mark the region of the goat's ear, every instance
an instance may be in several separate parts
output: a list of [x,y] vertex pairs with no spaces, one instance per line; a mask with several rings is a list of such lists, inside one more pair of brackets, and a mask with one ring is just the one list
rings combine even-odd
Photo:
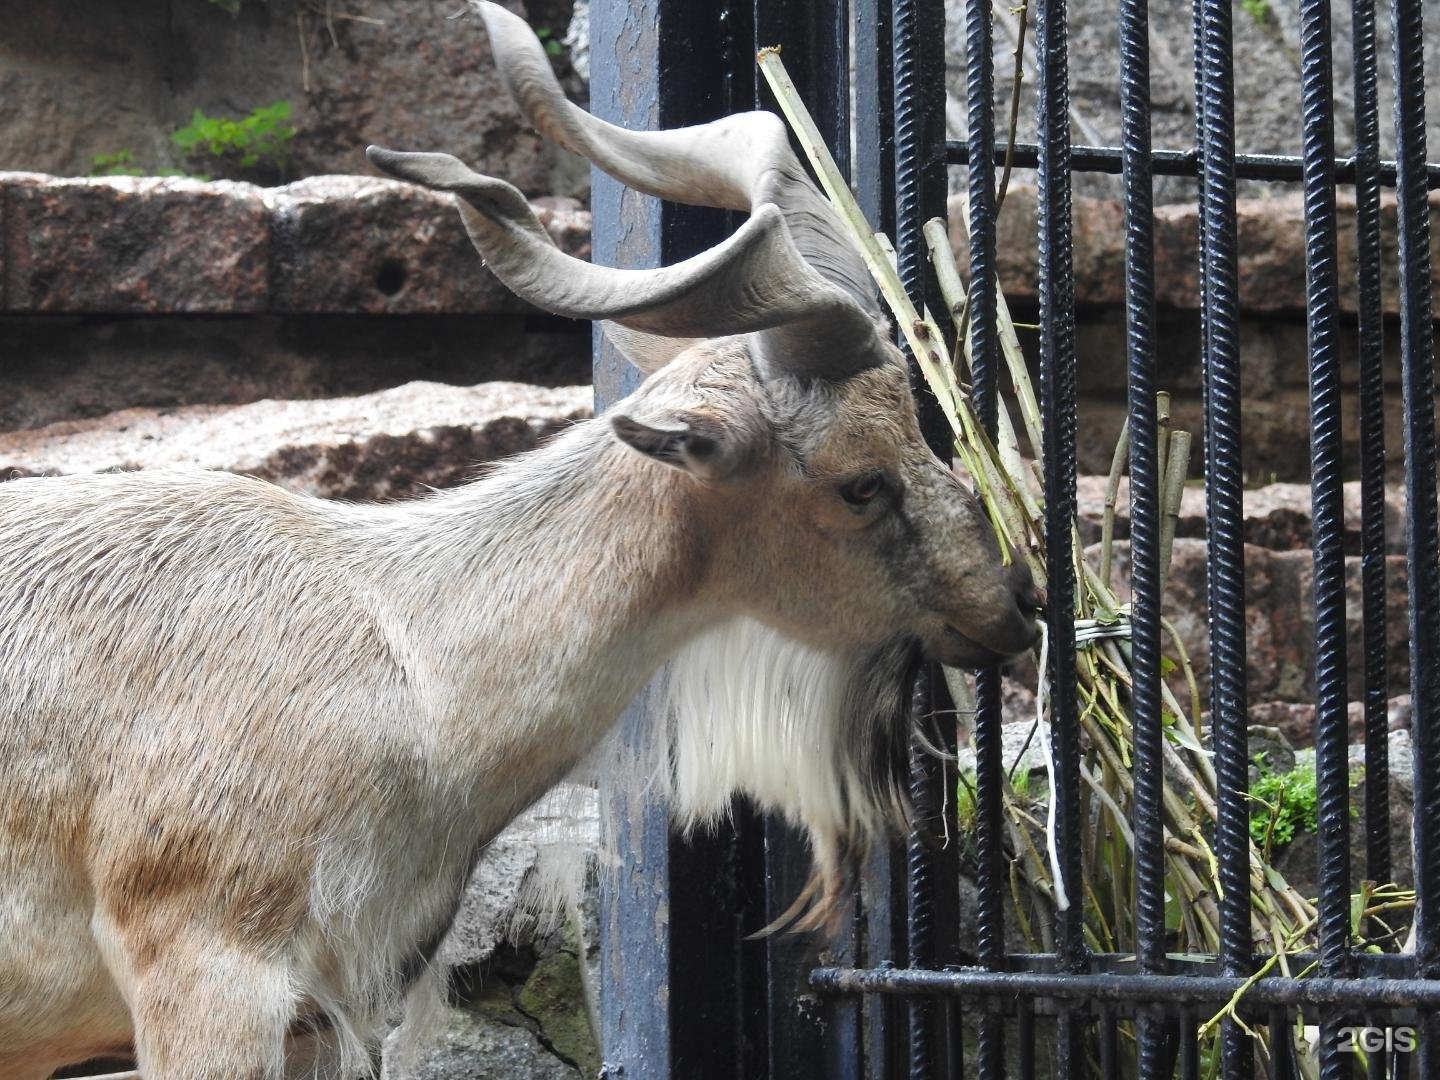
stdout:
[[630,415],[618,414],[610,419],[612,428],[619,439],[629,447],[655,460],[686,471],[702,479],[719,480],[733,475],[747,458],[750,442],[745,431],[729,425],[726,421],[707,414],[687,410],[672,412],[665,416],[642,420]]

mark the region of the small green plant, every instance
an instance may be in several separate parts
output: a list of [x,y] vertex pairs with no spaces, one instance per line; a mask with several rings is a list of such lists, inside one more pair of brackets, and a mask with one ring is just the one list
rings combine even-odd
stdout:
[[1268,0],[1240,0],[1242,9],[1258,24],[1262,26],[1268,25],[1274,17]]
[[143,175],[143,170],[135,165],[133,150],[123,148],[110,153],[101,153],[93,156],[89,176],[134,176]]
[[1253,839],[1267,854],[1272,848],[1285,846],[1293,840],[1298,830],[1314,832],[1317,828],[1317,780],[1313,765],[1301,766],[1287,773],[1278,773],[1265,770],[1262,764],[1262,776],[1252,785],[1250,796],[1253,803],[1250,820],[1250,831]]
[[534,29],[535,34],[541,43],[548,56],[555,57],[560,56],[564,50],[560,41],[556,38],[552,29],[548,27],[539,27]]
[[288,163],[289,143],[295,133],[289,122],[292,106],[286,99],[256,109],[240,120],[207,116],[200,108],[194,111],[190,124],[172,133],[170,138],[179,150],[192,157],[207,157],[234,163],[244,170],[262,167],[271,168],[283,174]]

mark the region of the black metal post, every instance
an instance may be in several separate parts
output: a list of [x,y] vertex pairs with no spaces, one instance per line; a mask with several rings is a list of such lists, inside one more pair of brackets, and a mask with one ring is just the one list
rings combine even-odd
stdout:
[[[994,110],[993,11],[991,0],[967,0],[966,11],[968,142],[968,196],[970,247],[970,283],[969,303],[972,394],[977,420],[992,439],[996,436],[999,406],[999,351],[997,317],[996,188],[994,165],[996,150]],[[1003,970],[1005,949],[1004,901],[1007,891],[1002,800],[1003,754],[1000,671],[991,667],[976,672],[976,714],[973,727],[976,759],[975,799],[978,856],[977,961],[990,970]],[[1005,1055],[1005,1023],[997,1011],[986,1007],[980,1016],[977,1049],[980,1075],[987,1079],[1002,1075]]]
[[[1400,329],[1403,390],[1407,554],[1409,559],[1410,659],[1414,761],[1413,853],[1418,904],[1415,923],[1416,974],[1429,978],[1440,976],[1440,827],[1440,553],[1437,548],[1434,339],[1431,304],[1430,226],[1425,184],[1425,72],[1423,6],[1421,0],[1393,0],[1392,31],[1395,83],[1394,111],[1398,170],[1397,198],[1400,274]],[[1426,1018],[1421,1039],[1418,1075],[1429,1077],[1440,1071],[1440,1023],[1432,1012]]]
[[1352,11],[1356,147],[1355,185],[1357,254],[1357,295],[1362,525],[1362,593],[1366,786],[1366,868],[1369,879],[1382,883],[1391,881],[1388,734],[1388,662],[1386,636],[1385,400],[1381,282],[1378,69],[1375,0],[1353,0]]
[[[1306,263],[1310,405],[1315,634],[1316,752],[1320,865],[1319,931],[1322,974],[1337,978],[1348,974],[1350,922],[1348,728],[1346,677],[1344,518],[1342,485],[1341,378],[1337,336],[1339,316],[1334,166],[1333,96],[1329,0],[1301,0],[1303,154],[1305,165]],[[1351,1069],[1338,1040],[1339,1017],[1328,1012],[1321,1015],[1321,1076],[1338,1080]]]
[[[817,962],[843,961],[858,956],[859,928],[852,920],[833,942],[806,936],[776,935],[747,946],[747,953],[764,971],[764,998],[753,1005],[765,1015],[765,1074],[776,1080],[859,1080],[864,1068],[861,1008],[858,1003],[832,999],[818,1003],[808,985],[808,974]],[[791,79],[811,112],[842,173],[850,172],[849,15],[844,0],[753,0],[747,10],[738,4],[733,16],[736,30],[747,13],[750,48],[740,60],[753,75],[748,100],[736,100],[734,108],[776,108],[752,60],[759,48],[779,46]],[[763,838],[763,923],[769,923],[789,906],[806,882],[812,867],[808,839],[781,819],[769,817],[756,824]]]
[[[1120,41],[1126,254],[1126,295],[1131,523],[1132,665],[1131,717],[1134,734],[1134,798],[1131,819],[1135,841],[1136,953],[1141,972],[1158,973],[1165,971],[1165,858],[1163,832],[1163,742],[1161,684],[1159,451],[1155,367],[1153,180],[1151,166],[1148,0],[1120,0]],[[1158,1075],[1165,1055],[1164,1023],[1157,1017],[1144,1013],[1138,1025],[1138,1065],[1140,1076]]]
[[[1044,443],[1045,546],[1048,599],[1046,614],[1049,640],[1048,673],[1055,789],[1048,794],[1054,805],[1053,843],[1060,888],[1069,904],[1056,915],[1056,955],[1063,970],[1078,973],[1085,969],[1087,950],[1083,939],[1078,707],[1074,626],[1076,587],[1072,540],[1076,477],[1075,362],[1067,7],[1065,0],[1038,0],[1036,7],[1036,43],[1040,73],[1037,90],[1040,341],[1040,400]],[[1067,1008],[1056,1019],[1055,1067],[1058,1078],[1078,1076],[1084,1067],[1082,1017]]]
[[[891,3],[894,106],[895,239],[900,279],[911,296],[931,309],[945,326],[942,305],[928,263],[922,229],[927,218],[945,215],[946,179],[944,156],[944,6],[919,0],[895,0]],[[957,960],[958,845],[953,824],[941,821],[942,808],[954,808],[955,769],[915,743],[911,752],[910,794],[918,827],[907,843],[907,951],[910,967],[942,967]],[[911,1002],[909,1014],[909,1078],[917,1080],[951,1076],[959,1061],[959,1032],[954,1002],[938,1005],[922,999]],[[915,714],[944,751],[954,750],[956,731],[951,704],[938,666],[930,665],[920,672],[915,691]],[[947,460],[952,456],[953,435],[931,391],[911,368],[921,428],[932,449]],[[952,837],[948,845],[937,849],[933,846],[937,837]],[[930,718],[939,715],[945,720],[932,726]]]
[[[1249,831],[1244,559],[1240,411],[1232,14],[1229,0],[1198,0],[1197,67],[1200,89],[1202,238],[1200,260],[1204,270],[1204,341],[1206,480],[1208,559],[1208,610],[1211,662],[1211,711],[1218,787],[1215,844],[1221,889],[1221,958],[1226,976],[1247,975],[1252,961],[1249,883]],[[1221,1030],[1225,1076],[1237,1079],[1251,1075],[1252,1049],[1239,1025],[1227,1020]]]

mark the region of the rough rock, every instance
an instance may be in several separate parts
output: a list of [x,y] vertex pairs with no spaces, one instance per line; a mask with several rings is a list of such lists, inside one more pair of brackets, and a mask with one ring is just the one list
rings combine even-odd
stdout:
[[[1405,889],[1413,886],[1413,859],[1411,849],[1411,819],[1413,804],[1413,759],[1411,738],[1408,730],[1391,731],[1387,746],[1388,768],[1391,881]],[[1365,749],[1364,745],[1351,745],[1349,753],[1351,783],[1350,794],[1351,815],[1350,830],[1351,880],[1357,883],[1369,877],[1365,863],[1366,841],[1365,801],[1366,796]],[[1284,850],[1277,853],[1276,866],[1291,884],[1305,896],[1318,895],[1317,840],[1315,833],[1301,832]],[[1314,750],[1301,750],[1296,753],[1296,766],[1314,768]]]
[[[275,255],[271,300],[272,309],[295,313],[336,312],[379,314],[525,311],[528,307],[485,268],[448,196],[388,180],[327,176],[300,181],[270,194]],[[569,254],[589,259],[591,217],[572,201],[548,200],[533,209],[556,243]]]
[[[1298,748],[1307,748],[1314,745],[1316,706],[1309,702],[1278,701],[1249,705],[1249,717],[1252,725],[1259,725],[1278,730],[1291,746]],[[1387,709],[1387,726],[1390,731],[1408,730],[1410,722],[1410,695],[1404,694],[1390,699]],[[1347,706],[1347,727],[1349,740],[1352,744],[1364,741],[1364,701],[1350,700]],[[1201,726],[1208,725],[1208,717]]]
[[[1036,727],[1033,713],[1027,717],[1007,716],[1002,729],[1002,762],[1006,773],[1022,770],[1033,772],[1046,770],[1046,756],[1042,734]],[[960,747],[957,756],[957,767],[962,775],[974,776],[976,769],[976,755],[973,745]]]
[[260,189],[247,184],[139,177],[69,180],[33,174],[0,174],[0,310],[45,314],[100,311],[135,312],[174,310],[227,314],[261,311],[268,304],[270,247],[269,211]]
[[[584,190],[588,175],[557,163],[559,157],[521,117],[496,73],[481,23],[468,8],[441,0],[388,0],[383,6],[354,0],[343,6],[364,19],[331,18],[303,6],[310,87],[293,95],[305,105],[296,120],[292,167],[299,173],[369,171],[359,152],[369,143],[405,148],[442,150],[479,165],[530,194],[571,193]],[[506,6],[520,13],[544,7],[548,13],[531,22],[561,37],[566,25],[553,26],[555,4],[508,2]]]
[[[1313,701],[1313,560],[1309,550],[1276,551],[1245,545],[1247,684],[1250,701]],[[1203,694],[1207,692],[1210,668],[1206,610],[1207,544],[1201,539],[1177,539],[1166,585],[1164,611],[1176,627],[1193,664]],[[1387,557],[1387,656],[1388,692],[1392,695],[1408,692],[1408,650],[1406,562],[1403,556]],[[1363,690],[1359,558],[1346,558],[1348,689],[1350,700],[1358,700]],[[1128,598],[1128,543],[1116,543],[1114,580],[1122,600]],[[1177,694],[1187,694],[1177,674],[1174,684]],[[1091,547],[1088,555],[1098,564],[1097,552]]]
[[[147,177],[64,179],[29,173],[0,173],[0,311],[33,314],[228,314],[251,313],[442,314],[526,312],[532,310],[494,278],[470,243],[450,196],[391,180],[356,176],[320,176],[275,189],[233,182]],[[559,247],[575,257],[589,258],[589,216],[571,201],[550,199],[533,208]]]
[[452,927],[438,954],[440,961],[451,967],[480,964],[490,959],[500,941],[513,929],[515,917],[532,914],[520,909],[528,880],[538,872],[553,872],[554,866],[541,866],[541,858],[567,858],[596,850],[599,834],[598,806],[593,788],[568,784],[560,786],[532,809],[514,821],[485,850],[469,883]]
[[549,1051],[527,1027],[506,1025],[473,1010],[446,1006],[441,1013],[428,1019],[418,1045],[410,1049],[402,1043],[400,1035],[392,1035],[386,1045],[382,1080],[579,1080],[581,1072]]
[[[7,122],[0,130],[0,167],[79,175],[90,171],[95,156],[128,149],[143,172],[166,168],[274,182],[280,171],[273,164],[243,169],[232,161],[186,157],[170,142],[169,133],[191,122],[193,110],[238,119],[255,107],[290,101],[295,135],[289,144],[288,177],[337,172],[369,173],[362,151],[367,143],[451,152],[532,193],[582,193],[588,180],[521,120],[495,72],[479,21],[450,0],[339,0],[321,5],[300,0],[239,0],[231,5],[169,0],[129,8],[95,2],[56,6],[24,0],[0,0],[0,22],[8,28],[0,47],[0,95],[7,103]],[[561,38],[568,25],[568,5],[547,0],[508,3]],[[570,78],[563,55],[555,61],[562,77]]]
[[558,1055],[578,1065],[583,1076],[597,1076],[600,1064],[583,989],[583,977],[579,959],[574,951],[558,950],[540,959],[518,995],[519,1007],[540,1025],[547,1041]]
[[0,477],[166,467],[201,467],[250,474],[311,495],[350,499],[384,499],[416,494],[428,487],[447,487],[474,476],[478,464],[534,447],[541,440],[591,412],[588,387],[549,389],[510,383],[487,383],[472,388],[415,382],[402,387],[351,398],[315,401],[264,401],[242,406],[189,406],[172,410],[126,409],[91,420],[66,422],[0,435]]
[[[1237,203],[1239,305],[1245,313],[1298,314],[1305,310],[1304,203],[1299,193],[1241,200]],[[1124,237],[1122,204],[1116,199],[1076,197],[1073,208],[1074,280],[1078,305],[1121,305],[1124,300]],[[1193,202],[1158,207],[1155,216],[1155,289],[1157,304],[1184,310],[1199,307],[1198,220]],[[997,255],[1002,289],[1010,305],[1033,304],[1038,294],[1037,189],[1019,182],[1011,185],[997,227]],[[1396,206],[1393,194],[1382,196],[1382,300],[1388,313],[1398,312]],[[1338,233],[1341,308],[1355,311],[1356,240],[1353,228],[1341,228]],[[952,246],[963,273],[968,278],[968,246],[960,211],[960,196],[954,196],[949,215]],[[1337,194],[1337,209],[1341,222],[1352,219],[1355,211],[1353,192]],[[1432,262],[1440,253],[1440,238],[1432,237]],[[1440,193],[1431,193],[1432,214],[1440,207]],[[1439,281],[1431,289],[1440,298]]]
[[[1241,498],[1246,543],[1274,550],[1310,549],[1312,539],[1310,488],[1307,484],[1277,483],[1244,490]],[[1082,539],[1088,543],[1097,542],[1102,534],[1107,477],[1086,475],[1077,478],[1077,503]],[[1177,538],[1204,538],[1206,493],[1201,485],[1189,485],[1183,491],[1176,526]],[[1403,554],[1405,549],[1405,494],[1403,488],[1392,485],[1385,488],[1384,517],[1387,554]],[[1361,547],[1361,493],[1359,481],[1343,484],[1344,540],[1347,554],[1359,554]],[[1130,537],[1129,479],[1123,476],[1117,491],[1114,532],[1118,540]]]

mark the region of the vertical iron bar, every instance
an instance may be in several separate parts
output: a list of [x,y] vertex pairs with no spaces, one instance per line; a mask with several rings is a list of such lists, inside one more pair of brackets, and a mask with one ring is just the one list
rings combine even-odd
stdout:
[[[1066,0],[1040,0],[1037,6],[1036,44],[1040,66],[1037,98],[1040,338],[1040,392],[1043,430],[1049,684],[1055,781],[1053,842],[1062,886],[1070,904],[1056,916],[1057,962],[1063,971],[1079,972],[1086,966],[1082,921],[1081,825],[1078,806],[1079,754],[1074,625],[1076,587],[1072,547],[1076,473],[1076,437],[1067,18]],[[1081,1017],[1067,1008],[1057,1017],[1056,1075],[1063,1080],[1084,1068]]]
[[1119,1062],[1117,1016],[1114,1008],[1101,1008],[1098,1022],[1100,1076],[1108,1078],[1122,1076]]
[[[1016,1030],[1017,1060],[1021,1077],[1025,1080],[1033,1080],[1036,1074],[1036,1027],[1033,1003],[1032,999],[1026,998],[1019,1003]],[[982,1080],[992,1080],[988,1076]]]
[[[1232,10],[1229,0],[1199,0],[1201,16],[1199,64],[1203,118],[1201,198],[1204,202],[1204,234],[1199,261],[1206,269],[1204,372],[1206,384],[1205,421],[1208,560],[1207,594],[1211,664],[1211,709],[1218,788],[1215,839],[1221,890],[1221,963],[1226,975],[1247,976],[1252,960],[1249,884],[1248,780],[1244,561],[1241,498],[1243,485],[1237,316],[1237,278]],[[1252,1073],[1252,1050],[1238,1025],[1227,1020],[1221,1027],[1225,1076],[1238,1079]]]
[[[1425,72],[1422,0],[1393,0],[1392,37],[1394,51],[1397,194],[1406,497],[1406,540],[1409,565],[1410,659],[1414,761],[1413,851],[1417,897],[1415,952],[1419,977],[1440,977],[1440,919],[1435,918],[1440,899],[1440,697],[1440,644],[1436,621],[1440,621],[1440,585],[1437,581],[1436,459],[1434,413],[1434,369],[1429,222],[1425,173]],[[1429,1077],[1440,1071],[1440,1024],[1427,1014],[1421,1038],[1418,1074]]]
[[[994,438],[998,419],[998,381],[996,223],[993,27],[992,0],[966,0],[967,89],[969,157],[968,194],[970,217],[970,330],[972,393],[977,418],[987,434]],[[1004,899],[1006,892],[1002,798],[1003,757],[1000,672],[994,667],[977,671],[974,737],[976,760],[976,817],[978,850],[977,959],[984,966],[998,971],[1004,964]],[[988,1009],[980,1012],[978,1058],[981,1079],[999,1078],[1004,1068],[1004,1019]]]
[[1366,804],[1366,868],[1369,879],[1382,883],[1391,881],[1389,798],[1387,645],[1386,641],[1385,420],[1380,228],[1380,145],[1375,0],[1352,0],[1352,22],[1356,147],[1356,181],[1357,286],[1362,538],[1362,591]]
[[[895,236],[893,98],[891,12],[890,0],[852,0],[855,95],[854,183],[858,201],[869,222],[888,235]],[[897,845],[874,851],[864,869],[864,944],[868,965],[905,962],[906,903],[903,858]],[[906,1073],[906,1053],[900,1037],[901,1002],[891,995],[872,997],[865,1016],[867,1077],[871,1080],[897,1080]]]
[[[1126,264],[1126,308],[1130,450],[1132,645],[1131,707],[1135,746],[1132,827],[1135,839],[1135,907],[1137,959],[1141,972],[1159,974],[1165,971],[1165,854],[1163,849],[1160,596],[1159,507],[1155,361],[1153,194],[1151,160],[1148,0],[1120,0],[1120,60]],[[1139,1074],[1146,1077],[1158,1073],[1165,1029],[1161,1017],[1145,1012],[1137,1020]]]
[[[1339,309],[1337,261],[1330,0],[1301,0],[1301,89],[1310,411],[1313,592],[1315,623],[1316,764],[1318,791],[1319,898],[1318,902],[1320,973],[1341,978],[1349,972],[1350,882],[1346,614],[1341,410],[1342,394],[1338,335]],[[1338,1040],[1337,1014],[1328,1010],[1321,1012],[1320,1066],[1322,1078],[1337,1080],[1350,1071]]]
[[[900,279],[912,297],[942,317],[937,291],[928,269],[922,226],[928,217],[945,213],[943,6],[933,0],[893,0],[891,25],[894,93],[896,244]],[[956,939],[958,848],[953,842],[947,850],[932,851],[927,836],[953,835],[954,829],[940,825],[939,808],[952,806],[953,769],[916,744],[912,745],[910,794],[919,827],[908,840],[907,852],[909,964],[914,967],[939,967],[953,957]],[[943,1023],[953,1012],[938,1012],[931,999],[916,997],[909,1002],[910,1080],[929,1080],[948,1055],[947,1043],[959,1037]],[[954,437],[934,398],[911,367],[921,428],[932,450],[949,460]],[[948,703],[938,666],[928,665],[916,681],[915,715],[922,724]],[[938,733],[942,750],[954,748],[954,722],[943,725]]]
[[1040,197],[1041,408],[1045,443],[1045,473],[1048,621],[1051,633],[1049,675],[1058,787],[1056,841],[1065,887],[1073,902],[1057,921],[1058,954],[1063,968],[1078,971],[1085,965],[1085,951],[1080,927],[1080,834],[1075,794],[1078,790],[1074,625],[1075,582],[1071,541],[1075,491],[1074,302],[1073,291],[1065,0],[1040,0],[1037,39],[1042,57],[1039,120],[1042,137],[1039,173]]
[[1198,1020],[1194,1010],[1190,1007],[1181,1011],[1180,1024],[1180,1075],[1183,1080],[1199,1080],[1199,1052],[1197,1036]]
[[[1206,233],[1206,202],[1203,189],[1205,150],[1205,85],[1203,67],[1204,44],[1202,0],[1192,0],[1192,36],[1195,115],[1195,150],[1197,161],[1197,179],[1199,183],[1196,199],[1197,225],[1197,247],[1203,249]],[[1199,309],[1201,357],[1208,355],[1209,345],[1209,273],[1204,257],[1198,260]],[[1210,407],[1208,384],[1202,377],[1202,411],[1208,413]],[[1202,456],[1208,452],[1202,442]],[[1196,722],[1198,734],[1200,720],[1197,716]]]
[[[902,283],[913,299],[921,297],[924,287],[924,272],[917,230],[921,223],[919,147],[920,132],[917,102],[918,54],[917,0],[894,0],[892,29],[893,73],[895,84],[895,176],[898,265]],[[935,885],[923,831],[933,820],[933,807],[922,749],[911,743],[909,792],[917,827],[906,840],[907,920],[907,954],[910,967],[933,966],[933,902]],[[921,996],[908,1001],[908,1080],[931,1080],[931,1015],[934,1002]],[[929,703],[928,684],[930,671],[920,673],[915,686],[914,716],[922,717]],[[912,362],[912,384],[918,399],[924,400],[924,383],[916,377]]]
[[1290,1080],[1294,1074],[1293,1049],[1293,1041],[1285,1008],[1277,1007],[1270,1011],[1268,1024],[1270,1039],[1270,1076],[1275,1080]]

